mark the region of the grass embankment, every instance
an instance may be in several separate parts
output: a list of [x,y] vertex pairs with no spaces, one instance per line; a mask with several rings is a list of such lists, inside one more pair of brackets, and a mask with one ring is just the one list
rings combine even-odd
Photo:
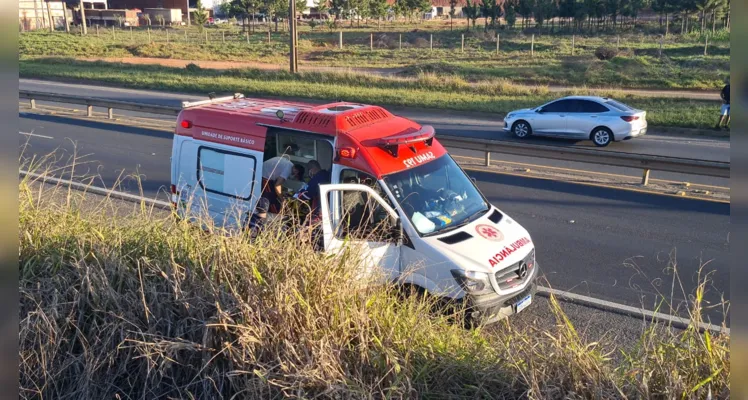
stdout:
[[[382,31],[359,29],[344,31],[344,49],[338,49],[338,33],[319,29],[315,31],[302,30],[299,42],[299,55],[303,64],[310,65],[347,67],[391,67],[406,68],[406,75],[426,71],[454,75],[469,81],[479,81],[494,78],[506,78],[516,83],[662,89],[720,89],[730,72],[730,48],[729,35],[726,31],[711,37],[708,55],[704,56],[704,38],[692,35],[682,36],[672,35],[663,41],[663,57],[659,58],[659,36],[625,32],[620,35],[620,54],[609,61],[599,61],[593,53],[600,46],[617,47],[618,35],[576,35],[574,56],[571,56],[571,35],[538,34],[535,38],[534,56],[530,55],[530,35],[514,32],[501,31],[500,52],[496,54],[495,33],[478,30],[471,32],[439,30],[427,25],[418,30]],[[33,32],[20,34],[19,53],[23,56],[115,57],[150,57],[194,60],[249,61],[286,65],[288,50],[288,36],[284,33],[274,33],[268,44],[266,31],[250,35],[250,44],[239,30],[233,27],[228,29],[208,29],[209,35],[206,43],[205,35],[193,30],[185,37],[183,29],[170,29],[169,43],[165,32],[154,29],[149,37],[144,30],[120,31],[102,30],[98,37],[91,32],[85,37],[61,33]],[[374,51],[370,50],[370,35],[374,32]],[[461,50],[461,34],[465,34],[465,50]],[[430,35],[433,35],[434,51],[430,50]]]
[[[21,77],[104,84],[122,87],[206,94],[211,92],[230,93],[240,92],[247,95],[353,101],[374,104],[496,113],[498,117],[518,108],[533,107],[564,95],[564,93],[549,93],[546,87],[528,88],[514,85],[506,80],[498,79],[473,85],[458,77],[447,77],[431,73],[420,74],[414,79],[388,78],[352,73],[303,73],[296,75],[281,71],[245,70],[214,70],[195,68],[172,68],[158,66],[100,62],[84,62],[65,59],[53,59],[35,60],[23,59],[18,63]],[[647,119],[650,125],[696,128],[711,128],[715,123],[719,104],[713,102],[666,98],[626,97],[612,91],[611,95],[636,107],[648,111]],[[585,93],[578,89],[577,94]]]
[[550,304],[558,325],[547,331],[501,323],[496,330],[466,330],[450,322],[450,316],[430,311],[430,301],[415,297],[399,298],[395,286],[361,285],[354,277],[358,263],[356,255],[327,256],[314,252],[301,236],[286,237],[267,231],[252,244],[247,237],[210,234],[141,207],[112,216],[117,205],[110,200],[98,200],[56,187],[57,195],[40,192],[44,186],[24,179],[20,184],[20,328],[19,337],[21,397],[28,398],[234,398],[314,397],[319,398],[704,398],[708,392],[723,397],[729,393],[730,361],[728,336],[701,334],[695,328],[677,332],[658,325],[644,329],[639,345],[613,363],[611,355],[620,351],[599,341],[583,341],[556,302]]

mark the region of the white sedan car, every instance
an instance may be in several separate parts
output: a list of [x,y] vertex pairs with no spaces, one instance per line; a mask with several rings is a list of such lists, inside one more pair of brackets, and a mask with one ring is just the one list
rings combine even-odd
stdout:
[[614,141],[628,140],[646,134],[647,128],[646,111],[636,109],[615,100],[609,98],[590,96],[570,96],[552,101],[536,108],[519,110],[508,113],[505,119],[504,130],[510,132],[519,138],[525,138],[531,135],[554,137],[572,139],[591,139],[596,146],[603,147]]

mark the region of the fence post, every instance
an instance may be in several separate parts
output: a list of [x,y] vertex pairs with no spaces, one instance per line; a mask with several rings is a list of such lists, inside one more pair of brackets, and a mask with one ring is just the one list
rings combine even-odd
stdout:
[[531,41],[531,56],[534,56],[534,36],[536,35],[532,34]]
[[220,31],[222,32],[222,43],[225,43],[225,32],[224,30]]
[[706,34],[705,39],[704,56],[707,56],[708,52],[708,34],[707,36]]
[[433,51],[433,34],[430,34],[430,51]]
[[464,53],[464,34],[462,34],[461,37],[461,52]]
[[343,30],[339,31],[339,49],[343,49],[343,35],[342,31]]
[[496,40],[496,52],[497,56],[499,54],[500,40],[500,35],[501,34],[497,33]]
[[248,30],[247,32],[245,32],[247,44],[250,44],[249,34]]
[[572,57],[574,55],[575,41],[575,35],[572,35],[571,53]]
[[151,38],[151,34],[150,27],[147,27],[148,43],[151,44],[152,42]]
[[88,105],[87,108],[87,115],[88,117],[92,117],[93,115],[93,107],[92,105]]
[[108,108],[108,119],[113,119],[113,110],[112,108]]
[[268,30],[268,43],[270,46],[271,42],[271,32],[272,31]]
[[206,45],[209,41],[208,36],[208,31],[206,28],[205,33],[205,39]]
[[370,51],[373,51],[373,33],[370,33]]
[[95,26],[96,30],[96,36],[99,37],[99,26],[98,24]]
[[663,36],[660,37],[659,45],[658,58],[661,58],[662,54],[663,42]]
[[485,166],[490,166],[490,160],[491,162],[490,156],[490,152],[486,151],[485,154]]
[[402,50],[402,35],[400,32],[399,37],[399,49]]
[[642,185],[644,186],[648,185],[650,171],[649,169],[645,169],[643,170],[642,181]]

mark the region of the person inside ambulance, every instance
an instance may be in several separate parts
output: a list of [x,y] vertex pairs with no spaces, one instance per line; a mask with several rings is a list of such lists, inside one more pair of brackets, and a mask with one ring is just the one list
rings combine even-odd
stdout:
[[310,222],[316,222],[320,217],[319,213],[320,195],[320,190],[319,186],[321,185],[330,183],[330,175],[329,171],[322,169],[320,163],[316,160],[312,160],[307,165],[310,179],[308,183],[303,186],[293,197],[306,202],[309,206],[309,214],[311,217]]
[[282,197],[282,185],[291,175],[293,171],[294,165],[289,158],[288,154],[296,154],[298,147],[296,144],[290,143],[285,145],[284,152],[280,155],[267,160],[263,163],[262,178],[262,193],[261,197],[267,198],[269,202],[269,212],[276,214],[279,213],[282,205],[281,201]]

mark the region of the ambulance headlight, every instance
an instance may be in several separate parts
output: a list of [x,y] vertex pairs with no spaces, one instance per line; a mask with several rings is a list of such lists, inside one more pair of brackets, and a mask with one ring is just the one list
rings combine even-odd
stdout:
[[454,278],[464,291],[471,294],[481,294],[491,292],[492,290],[490,283],[488,274],[483,272],[471,271],[467,271],[456,269],[451,271],[452,275]]

